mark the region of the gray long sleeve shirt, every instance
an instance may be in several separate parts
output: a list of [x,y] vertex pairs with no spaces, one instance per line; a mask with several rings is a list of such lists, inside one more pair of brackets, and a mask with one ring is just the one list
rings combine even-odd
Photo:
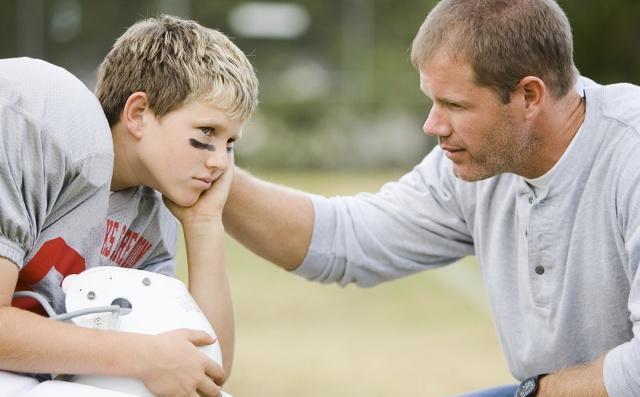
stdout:
[[296,272],[310,280],[367,286],[451,263],[467,255],[476,255],[481,268],[499,338],[513,375],[519,379],[591,361],[607,351],[603,379],[611,397],[638,397],[640,393],[640,285],[637,274],[640,253],[640,88],[627,84],[606,86],[593,85],[585,90],[586,106],[585,120],[571,146],[556,165],[545,189],[535,192],[523,178],[512,174],[503,174],[475,183],[464,182],[453,175],[451,163],[437,147],[412,171],[396,182],[386,184],[379,193],[327,199],[313,195],[315,221],[312,241],[304,262]]

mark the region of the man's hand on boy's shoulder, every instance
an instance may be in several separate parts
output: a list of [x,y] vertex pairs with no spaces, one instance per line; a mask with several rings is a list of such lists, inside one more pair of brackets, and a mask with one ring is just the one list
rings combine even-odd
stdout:
[[232,160],[228,168],[215,180],[210,188],[202,192],[195,204],[189,207],[180,207],[165,196],[163,199],[165,204],[173,214],[181,222],[184,228],[186,223],[200,224],[199,223],[221,222],[223,209],[227,200],[233,176],[234,165]]

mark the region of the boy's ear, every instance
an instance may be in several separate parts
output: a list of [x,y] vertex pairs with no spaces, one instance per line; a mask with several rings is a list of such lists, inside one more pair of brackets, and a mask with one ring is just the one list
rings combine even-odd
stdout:
[[149,108],[147,94],[143,92],[133,92],[128,98],[125,104],[122,115],[122,120],[128,131],[132,135],[137,138],[141,138],[145,124],[145,117]]

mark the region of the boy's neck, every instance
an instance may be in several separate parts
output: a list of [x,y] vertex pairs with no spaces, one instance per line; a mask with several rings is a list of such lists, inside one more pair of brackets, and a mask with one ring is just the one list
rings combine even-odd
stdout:
[[114,160],[113,171],[110,190],[114,192],[141,185],[141,183],[136,172],[140,168],[136,166],[134,158],[130,155],[129,146],[125,142],[128,138],[128,132],[121,122],[111,127],[114,152]]

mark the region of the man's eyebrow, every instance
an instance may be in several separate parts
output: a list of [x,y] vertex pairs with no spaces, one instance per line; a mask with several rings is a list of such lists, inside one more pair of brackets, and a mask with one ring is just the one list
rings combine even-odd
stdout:
[[460,99],[461,100],[445,97],[437,97],[432,100],[436,102],[449,105],[459,105],[463,106],[468,104],[469,103],[464,100]]
[[445,97],[437,97],[433,100],[442,103],[449,104],[456,103],[456,101]]
[[460,104],[464,102],[463,100],[458,100],[451,98],[443,96],[437,96],[433,97],[425,90],[421,88],[421,90],[425,96],[431,100],[433,102],[443,103],[448,104]]

